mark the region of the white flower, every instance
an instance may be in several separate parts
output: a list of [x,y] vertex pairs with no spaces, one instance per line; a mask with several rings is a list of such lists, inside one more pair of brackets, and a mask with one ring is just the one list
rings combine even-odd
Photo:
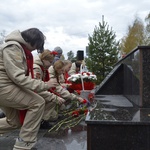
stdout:
[[73,82],[78,82],[76,81],[81,82],[81,77],[83,80],[84,81],[91,81],[94,82],[92,81],[97,80],[96,74],[95,76],[92,72],[83,72],[82,74],[80,73],[72,75],[70,77],[69,76],[67,80]]

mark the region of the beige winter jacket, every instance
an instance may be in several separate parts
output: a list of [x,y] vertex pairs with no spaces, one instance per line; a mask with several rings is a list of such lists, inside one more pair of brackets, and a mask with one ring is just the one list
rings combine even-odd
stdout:
[[[43,81],[43,79],[45,75],[45,74],[42,70],[40,66],[43,66],[43,62],[40,60],[39,56],[35,56],[37,57],[34,57],[34,62],[33,66],[34,76],[35,79],[39,79],[39,80]],[[54,100],[61,98],[59,97],[58,97],[54,94],[48,91],[46,91],[45,90],[44,95],[41,96],[45,98],[45,100],[49,99],[47,100],[51,99],[51,101],[56,101]]]
[[[33,79],[29,76],[25,76],[25,75],[27,71],[26,57],[24,53],[24,51],[21,46],[20,43],[24,44],[28,49],[32,49],[31,45],[25,42],[21,35],[20,31],[16,30],[6,37],[5,43],[0,46],[0,91],[4,89],[4,88],[7,89],[7,87],[11,88],[14,84],[22,88],[23,89],[28,89],[34,91],[35,91],[44,98],[47,98],[47,94],[46,96],[45,93],[49,89],[48,85],[44,82],[40,80]],[[0,92],[0,98],[4,94]],[[49,101],[53,100],[49,98]]]
[[34,56],[34,62],[33,66],[34,74],[34,78],[38,79],[43,80],[44,74],[40,66],[43,66],[43,62],[40,60],[39,56]]
[[[62,98],[66,99],[67,100],[77,100],[78,96],[74,95],[76,94],[70,93],[65,87],[64,89],[61,85],[56,87],[56,92],[60,94]],[[50,78],[57,78],[55,76],[55,72],[53,66],[52,66],[49,68]],[[62,76],[60,76],[60,79],[62,79]]]
[[[55,78],[55,72],[53,66],[50,66],[49,69],[50,76],[51,78]],[[59,76],[59,82],[63,84],[65,82],[64,75],[62,74],[60,75]]]
[[75,62],[73,63],[72,64],[71,68],[68,73],[70,75],[76,74],[76,66]]

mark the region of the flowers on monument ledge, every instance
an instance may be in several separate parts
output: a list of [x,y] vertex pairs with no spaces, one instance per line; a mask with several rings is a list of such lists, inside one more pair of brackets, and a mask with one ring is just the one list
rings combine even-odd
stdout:
[[94,93],[89,93],[88,98],[89,102],[92,103],[94,99],[95,95]]
[[86,108],[81,108],[83,109],[79,109],[72,112],[72,116],[77,117],[81,114],[87,115],[86,114],[88,113],[88,109]]
[[94,89],[95,83],[95,82],[97,79],[96,75],[95,75],[91,72],[84,72],[80,73],[72,75],[70,77],[69,76],[67,80],[73,84],[69,87],[72,89],[77,90],[81,90],[83,89],[82,86],[82,80],[83,78],[84,89],[85,90],[90,90]]

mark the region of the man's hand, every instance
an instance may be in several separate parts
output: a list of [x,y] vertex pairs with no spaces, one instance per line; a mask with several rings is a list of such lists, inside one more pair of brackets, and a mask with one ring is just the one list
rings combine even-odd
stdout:
[[50,88],[58,86],[59,84],[56,79],[57,78],[53,78],[51,79],[47,82],[47,83],[49,87]]

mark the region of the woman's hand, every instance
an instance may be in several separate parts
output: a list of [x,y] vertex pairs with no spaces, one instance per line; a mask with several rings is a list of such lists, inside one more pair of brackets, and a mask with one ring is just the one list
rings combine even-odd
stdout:
[[59,97],[57,97],[58,104],[61,105],[66,101],[62,98],[60,97]]
[[56,78],[51,78],[53,79],[50,79],[47,83],[49,87],[50,88],[55,87],[59,85],[59,83],[58,83]]
[[72,85],[73,84],[63,83],[61,85],[66,88],[70,88],[68,87]]
[[78,97],[78,101],[81,103],[85,102],[84,101],[84,99],[80,97]]
[[68,89],[72,84],[70,83],[68,83],[66,85]]

